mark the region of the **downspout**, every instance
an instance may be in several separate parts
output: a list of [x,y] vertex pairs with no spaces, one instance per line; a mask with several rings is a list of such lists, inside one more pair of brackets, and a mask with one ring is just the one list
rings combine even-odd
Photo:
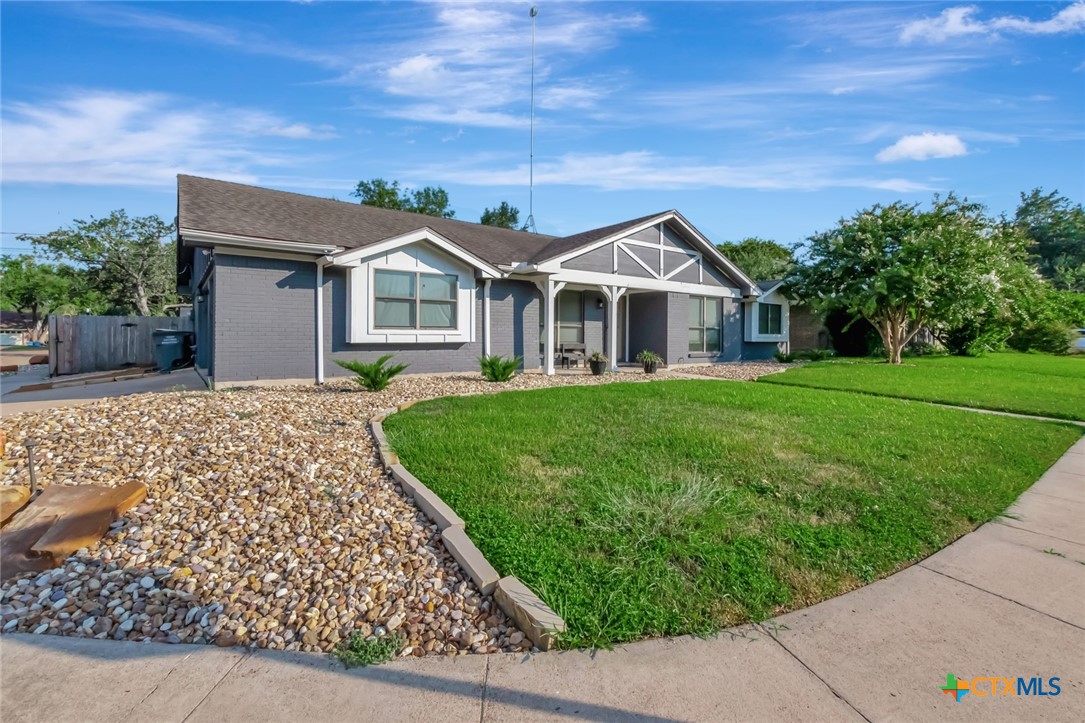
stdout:
[[492,335],[490,309],[490,301],[491,279],[485,279],[484,283],[483,298],[483,331],[484,335],[483,346],[483,352],[484,356],[491,356],[491,339]]
[[315,308],[316,312],[315,327],[316,359],[316,383],[320,385],[324,384],[324,339],[323,328],[324,324],[323,303],[323,269],[327,262],[325,258],[316,259]]

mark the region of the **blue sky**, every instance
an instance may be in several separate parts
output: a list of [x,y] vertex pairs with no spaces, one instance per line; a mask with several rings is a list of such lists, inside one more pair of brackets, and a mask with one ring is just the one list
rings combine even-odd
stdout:
[[[1081,201],[1085,195],[1085,0],[1074,3],[538,3],[535,219],[541,232],[566,234],[675,207],[716,242],[756,235],[792,244],[867,205],[955,190],[1000,211],[1013,211],[1019,192],[1043,185]],[[286,3],[2,3],[3,242],[6,252],[19,252],[12,232],[41,232],[116,208],[173,218],[178,171],[345,199],[357,180],[380,176],[410,185],[443,184],[460,218],[475,221],[484,207],[507,200],[527,214],[530,4]]]

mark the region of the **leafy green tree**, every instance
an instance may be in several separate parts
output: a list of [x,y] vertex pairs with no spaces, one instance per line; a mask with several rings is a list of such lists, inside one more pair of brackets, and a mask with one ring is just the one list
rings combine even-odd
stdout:
[[361,204],[382,208],[405,211],[443,218],[454,218],[455,212],[451,209],[448,194],[443,188],[427,186],[410,192],[401,189],[398,181],[389,182],[381,178],[376,178],[369,181],[359,181],[351,195],[359,200]]
[[32,341],[42,341],[48,316],[52,313],[95,313],[101,311],[107,302],[89,287],[86,272],[63,265],[55,267],[51,265],[39,263],[29,255],[7,256],[0,258],[0,307],[31,315],[30,335]]
[[485,208],[480,219],[480,223],[485,225],[518,230],[523,230],[519,222],[519,208],[510,205],[507,201],[502,201],[501,204],[493,209]]
[[989,219],[983,206],[952,195],[943,198],[936,196],[929,211],[900,202],[885,206],[877,205],[840,222],[835,229],[809,237],[808,261],[788,278],[795,294],[818,310],[841,307],[855,319],[868,319],[881,338],[888,362],[899,365],[903,348],[922,327],[957,327],[1004,313],[1015,295],[1011,281],[1027,276],[1027,239],[1011,224]]
[[795,262],[793,251],[786,247],[773,241],[756,237],[749,237],[737,242],[727,242],[716,245],[721,253],[736,264],[751,278],[759,280],[779,279],[784,277],[793,269]]
[[18,238],[49,251],[55,258],[68,260],[84,266],[93,274],[95,287],[116,305],[146,316],[175,300],[175,243],[173,237],[174,226],[157,216],[131,217],[122,209],[113,212],[106,218],[74,221],[74,225],[41,235],[23,235]]
[[1034,261],[1044,277],[1050,279],[1056,287],[1081,293],[1085,291],[1085,209],[1080,203],[1075,205],[1067,198],[1054,191],[1045,194],[1039,187],[1027,194],[1023,193],[1015,215],[1015,222],[1033,242],[1032,252]]

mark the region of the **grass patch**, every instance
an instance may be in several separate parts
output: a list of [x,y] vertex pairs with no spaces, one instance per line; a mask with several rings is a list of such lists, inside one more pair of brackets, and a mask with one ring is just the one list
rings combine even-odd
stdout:
[[1000,353],[977,358],[948,356],[907,358],[900,367],[869,359],[851,359],[813,363],[759,380],[764,383],[848,391],[1072,420],[1085,421],[1085,355],[1057,356],[1038,354]]
[[393,634],[373,639],[367,639],[358,632],[353,632],[350,637],[343,641],[331,652],[332,656],[344,663],[347,668],[361,667],[384,663],[394,659],[398,652],[404,646],[404,640],[401,635]]
[[471,537],[502,575],[515,574],[565,618],[568,628],[562,646],[606,645],[652,636],[710,632],[751,619],[759,620],[847,591],[923,558],[1001,512],[1080,436],[1080,429],[1067,425],[984,415],[867,396],[768,385],[688,381],[561,388],[422,402],[385,420],[384,429],[404,464],[464,517]]

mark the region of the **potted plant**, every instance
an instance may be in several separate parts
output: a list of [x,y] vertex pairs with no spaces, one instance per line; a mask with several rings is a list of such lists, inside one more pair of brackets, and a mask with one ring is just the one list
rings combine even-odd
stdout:
[[608,359],[604,353],[597,351],[592,353],[589,359],[589,364],[592,374],[598,376],[603,374],[606,370]]
[[652,374],[656,372],[658,364],[663,361],[662,357],[650,350],[646,349],[638,353],[636,357],[637,361],[642,364],[645,374]]

